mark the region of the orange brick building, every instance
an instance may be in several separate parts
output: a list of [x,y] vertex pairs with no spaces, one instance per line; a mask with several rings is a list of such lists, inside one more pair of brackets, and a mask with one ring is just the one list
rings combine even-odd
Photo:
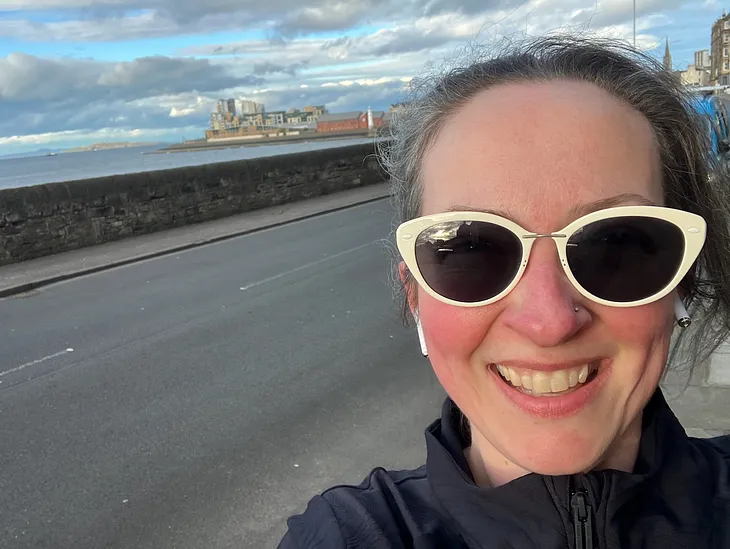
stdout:
[[[317,132],[319,133],[352,131],[368,129],[368,112],[352,111],[354,112],[336,113],[327,113],[319,116],[317,123]],[[373,128],[380,128],[383,124],[383,118],[385,113],[381,111],[373,111]]]

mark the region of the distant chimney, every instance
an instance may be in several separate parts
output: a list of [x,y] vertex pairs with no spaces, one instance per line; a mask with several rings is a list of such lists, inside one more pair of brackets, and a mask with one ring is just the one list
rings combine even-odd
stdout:
[[372,130],[374,127],[373,115],[371,107],[368,107],[367,115],[368,127],[369,130]]

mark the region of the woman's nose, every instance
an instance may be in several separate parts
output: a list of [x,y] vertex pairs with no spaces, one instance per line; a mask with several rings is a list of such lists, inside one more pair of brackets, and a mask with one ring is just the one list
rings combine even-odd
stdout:
[[502,320],[507,327],[529,339],[537,346],[548,348],[557,346],[569,339],[591,321],[591,314],[576,305],[580,296],[565,275],[559,261],[554,243],[546,239],[535,243],[525,271],[520,281],[510,294],[506,297],[507,305],[502,315]]

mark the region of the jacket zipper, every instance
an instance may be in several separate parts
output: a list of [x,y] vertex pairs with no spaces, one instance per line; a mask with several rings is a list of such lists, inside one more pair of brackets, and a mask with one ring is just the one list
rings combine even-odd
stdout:
[[571,497],[571,506],[574,526],[575,544],[575,549],[594,549],[593,538],[593,529],[591,509],[586,493],[581,490],[577,490]]

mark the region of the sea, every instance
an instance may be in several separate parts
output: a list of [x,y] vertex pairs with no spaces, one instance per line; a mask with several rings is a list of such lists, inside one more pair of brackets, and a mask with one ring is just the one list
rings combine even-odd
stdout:
[[60,153],[56,156],[35,156],[0,159],[0,189],[24,187],[50,183],[167,169],[239,160],[326,149],[373,142],[373,138],[357,138],[355,139],[322,140],[272,145],[263,145],[213,150],[150,154],[161,150],[164,145],[68,153]]

